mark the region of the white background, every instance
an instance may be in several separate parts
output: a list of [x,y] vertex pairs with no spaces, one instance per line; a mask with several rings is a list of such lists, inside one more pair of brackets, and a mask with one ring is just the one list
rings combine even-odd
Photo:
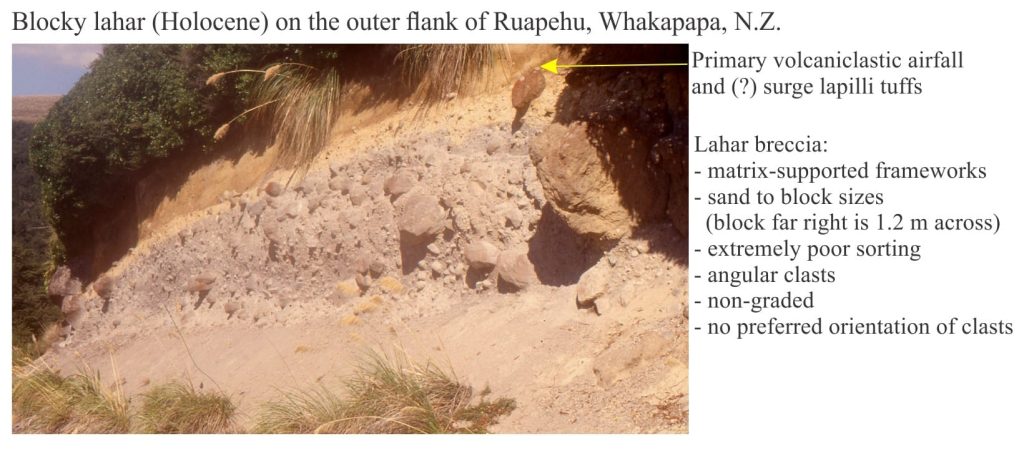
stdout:
[[[12,33],[11,9],[53,14],[65,8],[81,16],[97,9],[151,17],[156,6],[141,6],[136,2],[47,2],[8,4],[3,21],[0,61],[10,62],[11,43],[210,42],[644,42],[691,43],[691,51],[765,55],[891,50],[894,54],[964,50],[966,69],[951,71],[895,71],[864,74],[888,79],[914,75],[923,83],[924,95],[895,97],[873,96],[836,101],[825,97],[738,100],[731,97],[690,96],[691,135],[803,137],[809,134],[829,140],[829,154],[731,157],[691,154],[691,168],[699,168],[715,161],[821,165],[881,161],[908,165],[960,165],[969,160],[988,169],[988,179],[972,181],[838,182],[827,186],[885,192],[884,207],[843,207],[835,211],[930,217],[1000,216],[1003,230],[997,235],[975,233],[859,234],[841,231],[820,239],[805,233],[788,235],[759,232],[729,236],[733,242],[760,242],[780,240],[855,242],[891,240],[922,245],[923,259],[915,263],[900,259],[844,259],[825,262],[840,278],[834,285],[816,287],[817,309],[804,314],[779,313],[786,318],[811,317],[934,321],[973,317],[1014,322],[1019,332],[1011,336],[805,337],[760,337],[740,341],[690,331],[690,436],[312,437],[5,437],[17,450],[46,444],[90,449],[144,446],[153,449],[179,449],[193,445],[277,449],[284,445],[317,448],[347,446],[516,449],[541,445],[594,449],[862,449],[866,448],[1022,449],[1022,332],[1020,275],[1022,247],[1021,106],[1020,7],[1010,2],[894,4],[890,2],[863,1],[832,7],[823,2],[633,2],[590,1],[580,5],[519,1],[485,7],[475,2],[274,2],[258,0],[219,5],[195,1],[171,1],[161,8],[217,14],[307,15],[318,9],[329,15],[403,15],[411,8],[434,14],[449,9],[462,17],[487,9],[548,17],[561,12],[592,17],[593,35],[550,32],[536,39],[530,33],[464,32],[425,33],[271,32],[262,37],[241,33],[197,33],[158,37],[148,33]],[[665,33],[607,33],[601,31],[594,12],[624,10],[665,15],[722,17],[730,25],[732,11],[773,10],[780,32],[673,37]],[[759,81],[858,76],[858,72],[693,70],[690,81],[749,75]],[[691,246],[704,247],[711,241],[702,224],[709,207],[694,203],[691,209]],[[765,319],[766,315],[725,314],[691,306],[692,326],[712,320]],[[724,266],[691,252],[691,274]],[[693,195],[730,186],[691,176]],[[691,301],[717,293],[719,289],[692,280]],[[10,217],[4,208],[2,247],[10,250]],[[10,293],[10,258],[4,258],[2,273],[5,293]],[[10,181],[10,153],[4,151],[3,174]],[[0,410],[4,432],[9,434],[9,409]],[[758,211],[797,213],[793,207],[768,207]],[[3,120],[3,142],[10,143],[9,121]],[[3,189],[0,203],[11,206],[10,191]],[[1,83],[10,87],[10,70],[3,70]],[[3,113],[10,112],[9,96],[2,96]],[[733,186],[769,187],[773,184],[738,183]],[[2,390],[3,404],[9,402],[10,391]],[[734,210],[753,213],[752,206]]]

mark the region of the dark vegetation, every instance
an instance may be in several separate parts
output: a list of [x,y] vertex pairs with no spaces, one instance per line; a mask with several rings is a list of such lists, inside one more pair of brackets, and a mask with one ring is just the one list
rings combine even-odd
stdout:
[[87,73],[37,127],[31,142],[31,165],[42,180],[42,196],[45,215],[55,231],[50,250],[53,263],[71,262],[76,273],[87,277],[92,274],[91,261],[74,258],[86,255],[94,240],[95,225],[118,215],[118,211],[130,205],[134,184],[168,159],[211,150],[216,129],[247,106],[254,85],[262,76],[258,74],[242,74],[212,86],[204,83],[211,73],[243,67],[264,67],[274,62],[301,60],[323,65],[338,57],[334,49],[316,46],[214,45],[109,45]]
[[45,328],[59,318],[59,308],[47,300],[44,282],[48,260],[46,250],[50,232],[42,212],[39,200],[39,181],[29,166],[28,143],[34,124],[15,120],[12,125],[12,188],[12,227],[12,288],[12,332],[14,345],[22,349],[30,349],[35,337],[41,337]]

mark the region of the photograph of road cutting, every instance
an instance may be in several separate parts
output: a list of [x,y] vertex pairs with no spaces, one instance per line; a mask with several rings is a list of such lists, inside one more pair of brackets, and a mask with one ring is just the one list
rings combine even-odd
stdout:
[[[14,96],[13,430],[19,433],[685,433],[689,428],[688,348],[688,46],[684,45],[204,45],[87,45],[84,75],[53,96]],[[14,46],[14,78],[28,69],[18,55],[47,59],[78,46]]]

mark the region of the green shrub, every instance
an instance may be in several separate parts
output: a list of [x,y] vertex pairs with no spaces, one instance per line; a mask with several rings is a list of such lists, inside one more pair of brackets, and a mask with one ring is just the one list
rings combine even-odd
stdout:
[[148,45],[110,45],[66,96],[57,103],[44,121],[37,125],[31,144],[31,164],[42,181],[42,196],[45,212],[62,245],[53,248],[59,260],[63,260],[63,254],[73,255],[90,246],[91,225],[107,211],[117,208],[130,198],[131,187],[148,165],[191,147],[200,148],[212,132],[200,87],[189,73],[199,68],[189,68],[182,62],[183,50],[182,46]]

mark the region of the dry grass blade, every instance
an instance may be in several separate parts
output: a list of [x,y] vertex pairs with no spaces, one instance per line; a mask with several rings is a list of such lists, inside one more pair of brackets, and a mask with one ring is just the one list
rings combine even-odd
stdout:
[[454,44],[452,45],[409,45],[397,54],[396,60],[402,65],[403,76],[409,84],[422,86],[428,101],[438,101],[444,99],[451,94],[464,91],[471,81],[479,79],[484,72],[498,63],[508,59],[508,49],[506,45],[484,44]]
[[158,386],[142,395],[143,403],[139,413],[139,428],[142,433],[219,433],[232,432],[235,426],[234,419],[236,408],[232,401],[224,395],[198,392],[191,386],[175,382]]
[[208,373],[199,366],[194,357],[181,329],[166,305],[161,305],[175,329],[175,331],[181,343],[194,367],[213,384],[221,393],[223,390],[217,381],[211,377]]
[[215,132],[213,137],[214,141],[219,141],[226,136],[230,129],[230,123],[225,123],[218,128]]
[[244,111],[219,127],[215,132],[213,137],[214,141],[218,141],[224,138],[230,131],[230,125],[236,121],[240,120],[248,114],[252,112],[279,102],[282,99],[274,99],[255,106]]
[[263,80],[266,81],[272,78],[278,74],[283,66],[280,64],[276,64],[267,68],[264,74]]
[[224,72],[220,72],[212,75],[206,80],[206,85],[211,86],[215,85],[228,74]]
[[261,70],[243,69],[239,69],[237,70],[233,70],[216,73],[207,78],[206,83],[207,86],[212,86],[218,84],[222,79],[228,75],[232,74],[241,73],[264,73],[266,72]]

